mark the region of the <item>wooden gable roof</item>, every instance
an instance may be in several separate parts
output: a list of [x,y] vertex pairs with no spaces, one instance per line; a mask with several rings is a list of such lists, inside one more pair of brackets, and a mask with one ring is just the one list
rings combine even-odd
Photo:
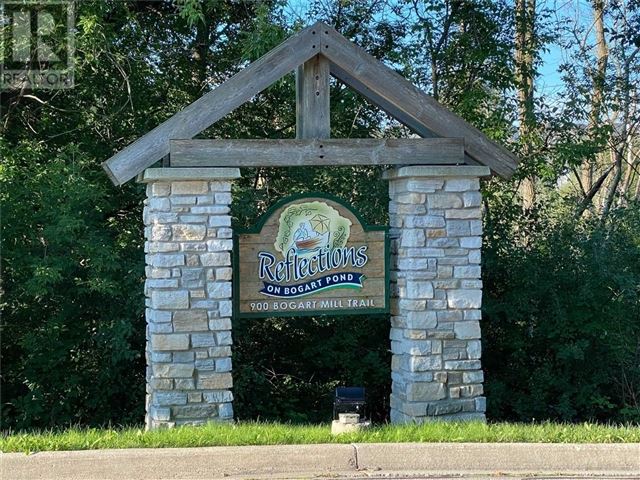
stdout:
[[169,153],[171,140],[192,138],[284,76],[317,55],[325,57],[329,62],[331,74],[355,90],[422,137],[456,137],[464,139],[465,163],[487,165],[493,173],[509,178],[517,168],[518,160],[511,152],[499,145],[384,64],[322,22],[318,22],[290,37],[268,53],[125,148],[103,163],[104,170],[115,185],[123,184]]

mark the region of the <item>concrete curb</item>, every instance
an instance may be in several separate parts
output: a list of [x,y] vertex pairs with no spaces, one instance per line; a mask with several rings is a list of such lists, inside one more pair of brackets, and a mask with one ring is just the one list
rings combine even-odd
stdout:
[[520,443],[498,444],[474,443],[398,443],[394,444],[357,444],[357,452],[358,466],[361,468],[399,472],[404,471],[421,471],[438,474],[450,475],[462,473],[467,474],[534,474],[552,475],[556,474],[569,475],[640,475],[640,444],[534,444]]
[[266,477],[277,478],[303,474],[313,475],[356,470],[353,447],[349,445],[286,445],[282,446],[182,448],[103,450],[60,452],[44,452],[26,456],[22,454],[4,454],[0,478],[20,480],[52,479],[61,480],[120,480],[199,479],[245,477],[253,478]]
[[303,445],[158,449],[135,449],[58,452],[44,452],[31,455],[17,454],[3,454],[0,458],[1,479],[114,480],[137,479],[143,480],[176,479],[243,478],[305,478],[321,476],[367,477],[371,478],[397,476],[406,477],[443,475],[470,476],[486,475],[551,476],[588,476],[634,478],[640,478],[640,444],[554,444],[396,443],[395,444]]

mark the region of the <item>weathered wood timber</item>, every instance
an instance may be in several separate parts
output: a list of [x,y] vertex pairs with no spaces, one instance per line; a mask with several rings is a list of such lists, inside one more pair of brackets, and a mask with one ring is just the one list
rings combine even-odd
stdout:
[[[454,137],[464,139],[463,160],[455,159],[438,148],[425,157],[421,152],[409,152],[406,162],[383,159],[384,154],[375,153],[367,158],[363,152],[353,164],[416,163],[487,165],[495,173],[505,177],[511,176],[517,166],[517,157],[454,114],[388,67],[323,23],[319,21],[288,39],[268,53],[103,163],[103,168],[114,184],[121,185],[169,153],[171,139],[190,139],[247,101],[289,72],[297,68],[297,136],[301,139],[325,139],[329,137],[329,74],[333,75],[423,137]],[[170,158],[170,166],[212,165],[224,166],[230,163],[210,163],[211,145],[200,144],[206,151],[197,153],[194,143],[182,160]],[[298,164],[307,164],[310,158],[315,165],[333,165],[332,154],[316,152],[309,146],[305,152],[298,153]],[[214,161],[235,161],[231,152]],[[249,158],[244,166],[259,165],[263,161]],[[275,153],[257,152],[258,156],[277,157]],[[277,160],[272,166],[286,165]]]
[[313,140],[304,139],[276,140],[171,140],[171,166],[176,167],[249,167],[299,166],[306,165],[394,165],[398,164],[409,165],[441,164],[448,165],[464,163],[464,139],[448,138],[435,138],[417,139],[335,139]]
[[297,116],[296,137],[300,139],[308,139],[317,138],[322,139],[330,137],[330,102],[329,91],[330,69],[329,61],[321,55],[317,55],[302,65],[296,72],[296,112]]
[[466,152],[474,159],[488,166],[495,172],[508,178],[514,171],[518,162],[516,157],[506,149],[492,141],[481,132],[450,111],[390,68],[383,64],[357,45],[349,41],[329,26],[323,25],[322,53],[332,62],[331,70],[332,74],[421,135],[434,134],[438,136],[461,137],[465,139]]

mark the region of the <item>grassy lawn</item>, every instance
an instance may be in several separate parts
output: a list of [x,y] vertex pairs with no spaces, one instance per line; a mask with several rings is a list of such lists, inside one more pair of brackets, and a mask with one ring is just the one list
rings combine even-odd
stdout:
[[287,424],[242,422],[237,424],[219,424],[211,423],[204,426],[179,428],[147,432],[139,428],[116,428],[94,429],[73,428],[62,431],[50,431],[35,433],[3,433],[0,439],[0,452],[32,452],[54,450],[75,450],[119,448],[196,447],[213,446],[266,445],[328,443],[419,442],[524,442],[547,443],[603,443],[640,442],[640,427],[591,424],[568,424],[546,423],[541,424],[479,423],[434,423],[419,425],[399,426],[383,425],[361,433],[331,436],[329,425],[293,425]]

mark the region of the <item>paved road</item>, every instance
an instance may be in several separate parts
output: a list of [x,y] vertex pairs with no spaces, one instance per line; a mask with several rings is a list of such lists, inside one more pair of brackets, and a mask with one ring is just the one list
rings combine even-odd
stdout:
[[17,454],[4,454],[0,457],[2,480],[28,480],[45,479],[68,480],[141,480],[235,478],[403,478],[466,478],[473,479],[503,477],[583,478],[593,476],[599,479],[608,478],[640,479],[640,444],[475,444],[451,443],[433,444],[400,443],[394,444],[305,445],[246,447],[219,447],[184,449],[140,449],[61,452],[44,452],[31,455]]

